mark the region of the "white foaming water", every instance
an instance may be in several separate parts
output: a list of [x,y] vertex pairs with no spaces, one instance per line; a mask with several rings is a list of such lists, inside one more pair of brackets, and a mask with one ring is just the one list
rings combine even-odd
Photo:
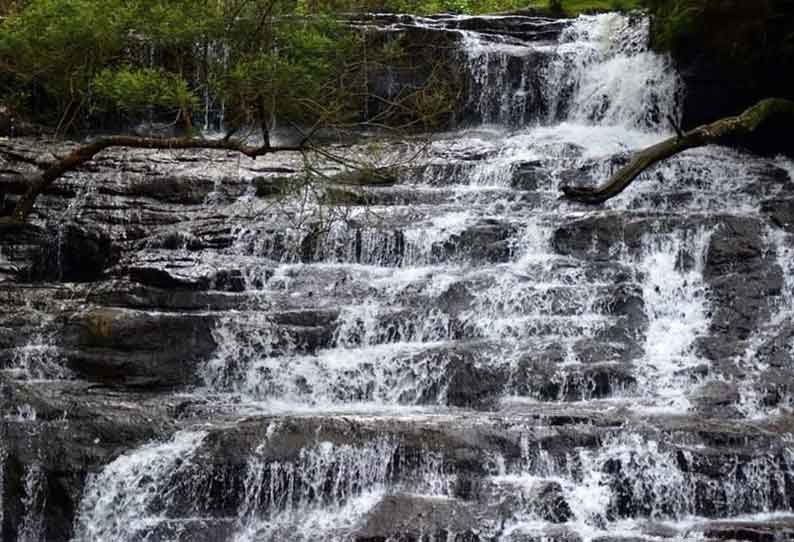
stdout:
[[416,228],[410,228],[405,231],[406,254],[403,264],[411,266],[433,263],[438,257],[437,252],[444,244],[465,231],[466,227],[472,223],[473,216],[469,211],[455,212],[432,218],[429,224]]
[[40,380],[67,379],[72,377],[71,371],[66,367],[66,362],[60,348],[57,344],[57,336],[54,325],[54,318],[50,315],[43,313],[36,313],[41,318],[37,331],[31,334],[26,344],[13,349],[8,371],[14,378],[24,380]]
[[431,343],[450,339],[450,317],[434,308],[411,315],[394,314],[394,306],[388,306],[388,298],[382,302],[370,299],[360,305],[342,308],[333,343],[342,348],[351,348],[361,346],[373,347],[387,343]]
[[645,353],[638,363],[641,368],[637,371],[640,392],[644,399],[654,398],[654,407],[676,411],[685,411],[689,406],[685,393],[692,378],[686,371],[704,363],[693,351],[696,338],[708,329],[706,298],[706,288],[703,279],[703,267],[710,234],[707,230],[690,235],[689,239],[676,236],[651,237],[645,243],[646,249],[638,270],[645,275],[643,283],[643,297],[648,323],[644,347]]
[[665,126],[671,132],[668,117],[679,120],[682,94],[681,81],[669,57],[649,51],[649,19],[645,17],[629,17],[615,13],[595,16],[581,16],[563,30],[556,46],[545,42],[530,44],[504,39],[487,38],[471,32],[463,32],[462,49],[466,57],[471,89],[469,107],[476,111],[480,122],[508,126],[522,126],[534,120],[555,123],[567,119],[578,123],[620,126],[647,131],[656,131]]
[[381,404],[418,404],[433,402],[442,395],[445,372],[445,357],[432,354],[433,343],[396,343],[352,350],[341,348],[322,351],[315,356],[278,356],[255,359],[242,379],[235,381],[226,390],[236,392],[255,400],[277,399],[331,408],[335,405],[371,401]]
[[250,519],[248,524],[233,534],[232,542],[280,542],[286,540],[298,542],[346,542],[350,540],[349,531],[353,529],[369,511],[377,505],[386,493],[376,490],[371,490],[350,498],[341,506],[319,506],[289,513],[285,512],[275,515],[269,519]]
[[[238,528],[235,540],[239,542],[250,541],[274,542],[288,536],[293,540],[316,540],[331,528],[349,526],[372,506],[384,492],[392,471],[397,445],[389,439],[380,439],[361,447],[322,442],[311,448],[304,448],[295,462],[274,462],[264,455],[267,443],[263,443],[249,459],[244,485],[244,497],[238,512]],[[277,439],[279,427],[270,425],[268,439]]]
[[[483,124],[514,125],[522,125],[541,104],[533,103],[532,93],[533,87],[532,72],[535,68],[536,50],[518,43],[503,40],[485,39],[478,34],[470,32],[463,32],[462,46],[470,82],[469,106],[476,112]],[[517,65],[520,76],[519,82],[513,81],[513,70]]]
[[[555,74],[562,77],[558,88],[573,86],[574,92],[568,115],[569,120],[606,125],[618,125],[647,131],[670,131],[668,115],[677,121],[680,116],[681,83],[670,58],[649,51],[649,18],[628,18],[617,13],[592,17],[580,17],[563,35],[563,42],[567,42],[568,51],[563,54],[562,67],[564,72]],[[569,61],[569,54],[576,60]]]
[[34,462],[25,468],[22,502],[23,515],[18,535],[19,542],[39,542],[43,539],[45,532],[45,511],[47,494],[46,487],[46,475],[40,463]]
[[66,368],[64,359],[59,348],[51,336],[40,334],[34,334],[26,345],[14,350],[12,361],[10,368],[15,377],[26,380],[68,379],[72,376],[70,371]]
[[168,442],[148,444],[124,454],[107,465],[99,473],[91,475],[87,481],[79,507],[75,527],[74,542],[94,542],[99,540],[132,541],[143,535],[166,519],[169,505],[180,499],[190,501],[190,473],[192,456],[207,435],[203,432],[181,431]]
[[293,348],[291,338],[274,323],[267,312],[232,312],[223,318],[212,332],[218,347],[213,357],[204,368],[203,375],[205,384],[211,389],[222,391],[234,390],[254,394],[261,385],[265,378],[278,378],[278,374],[261,374],[268,370],[268,364],[280,347],[289,353]]
[[[431,452],[424,453],[417,465],[407,465],[398,453],[399,441],[386,437],[378,438],[363,444],[338,444],[326,441],[302,449],[294,462],[274,461],[266,455],[269,444],[278,442],[281,427],[276,422],[268,427],[266,439],[249,458],[244,484],[244,496],[238,512],[238,526],[234,538],[235,542],[275,542],[286,539],[302,542],[326,540],[349,540],[348,531],[357,525],[360,519],[387,494],[409,490],[428,495],[445,496],[450,492],[450,480],[443,472],[443,458]],[[415,471],[411,477],[405,474],[410,470]],[[396,481],[397,473],[401,475],[401,481]]]
[[767,455],[748,460],[741,452],[719,467],[723,473],[718,482],[696,468],[698,462],[710,460],[710,452],[658,442],[648,436],[627,431],[609,438],[596,451],[580,450],[555,461],[544,449],[524,451],[525,460],[520,471],[496,474],[490,480],[508,494],[520,494],[525,501],[531,497],[533,489],[542,484],[559,484],[573,517],[561,525],[544,520],[532,507],[524,506],[515,511],[511,522],[506,525],[505,533],[531,533],[542,536],[560,527],[576,532],[587,542],[602,537],[636,536],[648,519],[668,526],[681,533],[673,540],[693,540],[693,528],[705,520],[703,513],[716,508],[719,517],[729,517],[741,522],[744,512],[747,521],[768,521],[776,516],[774,511],[777,504],[787,499],[786,474],[791,467],[792,453],[788,451],[779,456]]
[[28,404],[24,404],[16,407],[16,411],[11,413],[4,414],[3,419],[13,422],[23,423],[36,421],[37,417],[37,413],[34,407]]

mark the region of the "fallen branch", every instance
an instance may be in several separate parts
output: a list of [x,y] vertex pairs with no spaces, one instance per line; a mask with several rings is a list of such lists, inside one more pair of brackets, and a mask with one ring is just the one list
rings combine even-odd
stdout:
[[266,154],[291,151],[304,151],[306,146],[271,146],[267,144],[258,147],[248,146],[240,140],[230,139],[207,140],[200,138],[147,138],[131,136],[111,136],[99,139],[79,147],[63,158],[29,180],[29,188],[17,203],[11,219],[18,222],[26,221],[34,206],[37,197],[65,174],[92,160],[99,152],[112,147],[122,147],[160,150],[195,149],[224,150],[238,152],[253,159]]
[[668,139],[640,151],[606,183],[598,187],[561,186],[564,197],[575,201],[592,204],[600,204],[622,193],[640,173],[657,163],[686,150],[711,144],[740,145],[761,130],[769,121],[781,119],[785,117],[794,120],[794,101],[772,98],[764,100],[737,116],[722,119]]

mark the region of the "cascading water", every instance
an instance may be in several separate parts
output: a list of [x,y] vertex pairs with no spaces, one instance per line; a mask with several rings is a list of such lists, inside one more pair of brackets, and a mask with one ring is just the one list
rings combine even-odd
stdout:
[[[651,248],[643,257],[639,268],[645,275],[643,294],[648,322],[638,390],[642,398],[652,398],[657,407],[685,410],[689,407],[685,394],[688,380],[692,376],[686,372],[705,363],[692,351],[698,335],[704,334],[708,327],[706,299],[706,288],[702,277],[705,255],[709,238],[708,232],[697,232],[689,236],[682,235],[647,241]],[[693,260],[689,265],[691,269],[680,269],[687,264],[682,260],[688,257]]]
[[81,504],[75,528],[75,541],[148,539],[167,518],[168,509],[172,506],[177,506],[180,499],[190,498],[190,477],[183,474],[190,473],[192,456],[206,435],[201,432],[179,432],[170,442],[149,444],[130,453],[122,455],[89,480]]
[[46,495],[44,488],[46,482],[44,473],[40,464],[34,464],[27,467],[24,479],[24,495],[22,502],[24,512],[23,519],[18,538],[22,542],[37,542],[43,539],[44,533],[44,511],[46,504]]
[[[399,186],[373,190],[369,207],[351,206],[340,221],[316,226],[322,202],[305,195],[286,197],[279,210],[251,203],[249,194],[229,207],[230,249],[209,263],[225,258],[240,265],[247,305],[223,312],[213,332],[216,351],[203,368],[198,391],[206,418],[164,442],[153,442],[120,455],[88,479],[75,525],[75,541],[189,540],[203,530],[213,539],[239,542],[417,540],[662,540],[710,540],[703,522],[739,518],[750,522],[792,511],[792,444],[762,429],[741,440],[737,422],[706,411],[709,386],[731,384],[743,368],[770,369],[755,359],[769,338],[765,327],[726,363],[708,363],[705,353],[720,326],[722,235],[758,212],[762,197],[746,188],[759,168],[792,164],[715,148],[688,152],[642,176],[626,195],[597,211],[561,202],[556,198],[561,181],[599,182],[631,151],[665,138],[679,117],[683,87],[670,59],[648,50],[648,19],[608,13],[567,22],[522,17],[398,19],[388,30],[414,25],[455,36],[468,82],[467,128],[435,137],[421,160],[402,174]],[[788,321],[794,302],[788,237],[763,234],[766,252],[747,249],[741,257],[775,260],[787,276],[771,323]],[[773,410],[762,406],[749,385],[739,389],[741,413],[766,420]],[[722,224],[714,211],[731,216]]]

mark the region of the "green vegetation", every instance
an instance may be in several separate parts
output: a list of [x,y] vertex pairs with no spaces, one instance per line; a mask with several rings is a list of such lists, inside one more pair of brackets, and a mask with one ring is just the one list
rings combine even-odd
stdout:
[[[36,116],[36,121],[61,131],[98,124],[124,126],[126,120],[146,118],[175,123],[189,130],[209,94],[226,104],[226,124],[234,129],[253,125],[266,131],[274,118],[305,127],[353,123],[367,106],[367,72],[390,62],[411,70],[413,60],[395,42],[369,43],[365,36],[333,21],[335,13],[355,11],[446,12],[476,13],[527,10],[572,15],[587,12],[647,7],[653,14],[654,44],[681,57],[692,51],[706,51],[747,78],[756,77],[760,67],[776,66],[778,74],[794,68],[794,0],[455,0],[124,0],[0,0],[0,106],[9,111]],[[449,111],[450,96],[455,93],[454,78],[444,70],[427,75],[427,86],[400,97],[400,103],[379,115],[378,124],[428,128]],[[358,57],[366,50],[366,63]]]
[[[305,125],[339,120],[360,105],[354,97],[363,95],[361,65],[355,62],[357,51],[365,47],[364,38],[335,24],[329,14],[354,11],[376,11],[422,13],[454,12],[475,14],[527,9],[567,14],[637,7],[639,0],[429,0],[139,0],[0,0],[0,104],[23,115],[36,112],[36,121],[65,131],[99,119],[124,125],[123,118],[169,118],[188,129],[206,93],[231,105],[229,125],[261,124],[274,115]],[[414,94],[406,103],[422,111],[412,119],[398,119],[403,123],[432,117],[428,113],[440,107],[451,90],[442,83],[441,88]],[[399,51],[371,51],[373,65]]]
[[[116,126],[124,132],[144,119],[161,124],[179,134],[175,137],[102,136],[91,140],[29,179],[29,188],[16,202],[12,220],[24,222],[32,210],[37,196],[65,174],[80,167],[108,148],[120,146],[153,149],[215,149],[237,152],[252,158],[276,152],[302,152],[311,176],[311,161],[319,155],[360,169],[365,159],[352,163],[333,155],[317,141],[317,134],[348,134],[362,128],[402,133],[409,131],[428,132],[446,118],[458,102],[456,69],[443,60],[391,36],[379,35],[339,22],[338,10],[297,0],[5,0],[0,17],[0,121],[11,129],[11,118],[29,119],[53,129],[57,135],[98,127]],[[205,139],[193,129],[195,119],[203,117],[210,98],[223,107],[224,138]],[[409,77],[412,82],[384,95],[374,91],[374,84],[388,72]],[[292,143],[278,145],[271,136],[276,126],[287,127],[294,133]]]
[[756,0],[752,2],[732,0],[646,0],[654,16],[656,38],[659,46],[676,50],[681,50],[690,44],[699,42],[722,50],[726,56],[750,62],[761,60],[770,55],[777,56],[782,53],[786,56],[794,54],[794,0]]
[[[226,124],[234,129],[252,125],[267,131],[275,118],[284,124],[309,127],[356,122],[368,94],[367,70],[391,62],[400,62],[401,53],[394,43],[368,44],[364,33],[351,30],[325,13],[327,7],[277,0],[28,0],[21,9],[17,3],[4,3],[6,16],[0,23],[0,104],[21,114],[36,115],[35,120],[63,132],[101,121],[124,125],[126,119],[152,118],[171,122],[189,130],[206,95],[226,104]],[[443,95],[449,85],[440,84],[431,89],[410,89],[390,111],[382,112],[378,121],[386,125],[396,116],[402,122],[432,124],[435,112],[427,109],[443,107]],[[358,54],[367,49],[367,62],[362,62]]]
[[794,0],[645,0],[653,16],[653,39],[657,48],[672,51],[677,58],[684,60],[700,56],[706,59],[717,69],[731,72],[738,83],[750,89],[753,99],[774,95],[791,97],[794,92],[788,76],[794,69]]
[[541,9],[546,5],[551,12],[559,12],[560,8],[563,13],[569,16],[575,16],[586,13],[594,13],[612,11],[626,11],[643,8],[643,0],[550,0],[546,2],[538,1],[530,2],[529,6]]
[[363,0],[354,4],[349,4],[346,8],[358,11],[404,12],[408,13],[427,14],[445,12],[468,14],[480,14],[532,10],[544,13],[559,15],[575,16],[584,13],[591,13],[617,10],[622,11],[640,8],[643,0]]

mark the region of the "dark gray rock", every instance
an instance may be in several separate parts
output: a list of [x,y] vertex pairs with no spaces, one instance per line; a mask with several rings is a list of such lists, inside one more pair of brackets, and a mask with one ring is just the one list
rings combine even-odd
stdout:
[[476,262],[485,262],[498,263],[508,261],[511,253],[510,237],[515,233],[515,227],[509,224],[490,219],[468,227],[462,232],[453,236],[447,241],[442,244],[433,247],[433,254],[440,260],[459,259],[470,260]]
[[747,542],[776,542],[794,539],[794,524],[789,520],[783,519],[778,521],[740,522],[716,522],[704,525],[698,529],[708,540]]
[[593,538],[593,542],[650,542],[653,540],[649,538],[640,537],[628,536],[605,536],[601,537]]
[[258,197],[263,198],[279,197],[289,191],[295,182],[295,179],[288,177],[272,177],[258,176],[251,180],[255,188],[255,192]]
[[553,246],[557,253],[576,257],[582,259],[588,259],[605,260],[609,259],[611,249],[624,239],[624,223],[617,215],[608,215],[586,218],[567,223],[556,230],[552,242]]
[[582,542],[582,538],[580,535],[566,527],[550,527],[532,532],[516,531],[511,532],[505,539],[509,542]]
[[533,487],[528,496],[529,504],[532,511],[545,521],[556,523],[565,523],[573,518],[573,513],[566,499],[562,488],[558,482],[539,482]]
[[740,342],[748,338],[760,322],[769,317],[772,299],[780,294],[783,286],[783,273],[774,256],[770,253],[765,241],[763,226],[757,219],[732,217],[725,217],[719,220],[716,231],[712,234],[705,263],[704,276],[709,287],[710,299],[713,309],[711,316],[711,333],[719,338],[711,343],[719,349],[714,351],[705,343],[701,343],[701,351],[715,359],[726,359],[739,348]]
[[[176,247],[169,250],[150,250],[137,252],[133,257],[124,259],[113,271],[114,275],[126,277],[134,282],[162,289],[175,290],[215,290],[235,292],[243,292],[246,288],[246,270],[229,266],[228,259],[203,257],[200,253],[176,249]],[[268,272],[258,272],[257,277],[268,278]],[[252,262],[247,265],[255,266]]]
[[22,499],[12,498],[26,493],[25,485],[35,478],[43,508],[43,538],[49,542],[65,542],[71,539],[73,524],[86,476],[112,460],[116,455],[152,439],[163,437],[175,429],[171,421],[174,404],[166,398],[149,395],[117,395],[79,383],[26,384],[8,381],[0,373],[0,451],[4,456],[0,464],[4,486],[4,516],[0,531],[3,540],[16,540],[26,510]]
[[353,533],[353,539],[357,542],[385,542],[393,540],[403,542],[477,542],[481,540],[474,510],[466,504],[455,499],[412,496],[406,495],[385,496],[367,515],[362,526]]
[[612,396],[617,392],[631,389],[636,382],[631,365],[627,363],[599,362],[580,364],[566,364],[566,354],[558,347],[552,346],[544,351],[528,353],[519,358],[516,369],[511,375],[510,388],[513,393],[546,401],[578,401]]
[[110,239],[106,234],[95,228],[79,226],[73,223],[68,223],[45,229],[29,224],[0,224],[0,251],[2,251],[4,263],[0,264],[0,275],[15,281],[91,281],[101,277],[107,268],[115,262],[117,255]]
[[235,533],[239,528],[239,524],[235,519],[227,518],[201,518],[197,519],[163,520],[153,527],[143,529],[136,534],[136,540],[147,541],[190,542],[216,542],[233,539]]
[[693,404],[695,411],[704,415],[714,418],[736,416],[738,412],[735,407],[738,403],[740,398],[739,392],[736,385],[727,382],[713,381],[702,385],[692,392],[689,397]]
[[794,233],[794,199],[788,198],[779,198],[777,199],[767,200],[762,203],[762,212],[767,215],[772,224],[790,233]]
[[214,316],[191,313],[167,313],[138,311],[126,309],[98,308],[72,315],[66,322],[63,332],[64,354],[71,369],[83,378],[103,383],[155,387],[165,387],[190,384],[194,382],[201,362],[205,361],[214,351],[216,346],[212,333],[215,323]]
[[486,409],[492,407],[501,395],[507,382],[508,377],[505,371],[496,366],[478,365],[470,360],[458,360],[454,365],[447,376],[446,385],[447,389],[446,394],[448,404],[452,406]]

